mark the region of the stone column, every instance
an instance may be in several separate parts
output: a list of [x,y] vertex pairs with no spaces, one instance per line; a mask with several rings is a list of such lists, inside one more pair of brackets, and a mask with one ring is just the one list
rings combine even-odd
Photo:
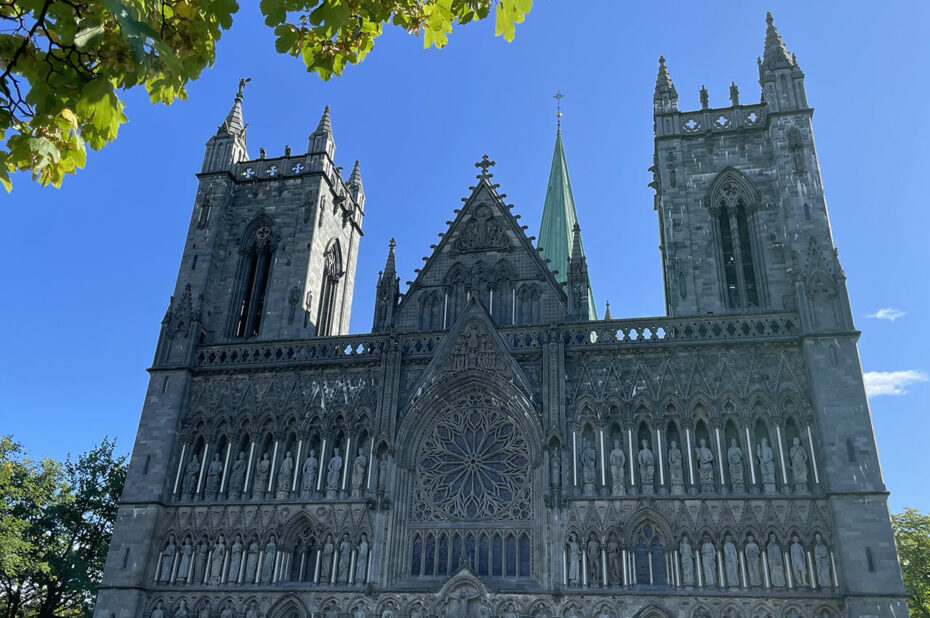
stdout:
[[227,436],[227,446],[224,464],[218,494],[219,496],[223,496],[225,491],[228,476],[229,464],[233,444],[238,442],[238,437]]
[[275,435],[275,440],[269,473],[268,484],[265,490],[266,494],[272,491],[277,473],[277,457],[280,443],[282,438],[281,434],[277,433]]
[[783,491],[790,493],[790,488],[787,476],[787,470],[784,452],[783,442],[781,428],[781,422],[775,423],[776,437],[778,444],[778,451],[782,474],[783,484]]
[[180,488],[180,481],[185,463],[187,448],[189,443],[189,439],[182,439],[181,445],[182,447],[174,483],[173,491],[172,493],[177,496]]
[[808,438],[808,444],[810,453],[812,469],[813,471],[815,483],[819,485],[820,483],[818,467],[812,434],[811,425],[807,423],[806,430]]
[[205,442],[204,446],[203,455],[195,491],[194,490],[194,495],[199,497],[201,495],[201,491],[203,487],[203,481],[206,470],[209,464],[207,459],[210,455],[210,441],[213,436],[209,436]]
[[251,474],[255,448],[255,442],[254,439],[250,441],[249,453],[247,462],[246,473],[242,493],[243,498],[247,499],[247,495],[251,492]]
[[757,494],[759,490],[756,476],[755,465],[755,454],[751,437],[750,429],[748,425],[743,426],[746,440],[747,456],[749,463],[751,487],[750,491]]
[[696,492],[694,473],[693,454],[693,448],[691,436],[691,428],[685,426],[686,445],[688,468],[689,487],[688,490],[688,494],[695,494]]
[[726,493],[727,486],[725,473],[724,470],[724,459],[721,440],[721,434],[719,426],[715,426],[714,428],[716,443],[717,458],[719,471],[719,481],[718,486],[722,493]]
[[299,475],[302,467],[302,449],[304,442],[304,437],[298,437],[298,444],[292,473],[291,492],[296,492]]
[[317,493],[321,490],[321,486],[324,470],[328,462],[327,461],[326,453],[327,443],[331,441],[329,434],[324,434],[322,438],[319,461],[316,485],[316,489]]

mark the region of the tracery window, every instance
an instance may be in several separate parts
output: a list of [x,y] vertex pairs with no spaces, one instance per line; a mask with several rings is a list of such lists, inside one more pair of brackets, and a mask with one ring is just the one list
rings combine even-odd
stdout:
[[335,322],[336,304],[338,293],[338,287],[344,273],[342,266],[342,258],[338,240],[333,240],[327,248],[324,254],[324,266],[322,276],[319,313],[316,330],[317,336],[327,336],[332,334],[337,327]]
[[234,295],[235,303],[235,322],[232,330],[235,337],[251,337],[259,334],[275,250],[274,233],[270,219],[257,219],[250,227],[240,248],[240,258]]
[[755,201],[751,186],[745,178],[732,170],[724,173],[715,182],[710,195],[710,208],[716,228],[717,250],[723,287],[724,302],[728,308],[742,308],[755,307],[762,304],[758,278],[760,265],[753,238],[752,213]]

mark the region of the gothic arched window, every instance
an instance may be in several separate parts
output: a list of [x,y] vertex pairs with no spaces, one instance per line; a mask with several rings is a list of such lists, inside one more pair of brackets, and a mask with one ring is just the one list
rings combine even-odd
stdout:
[[342,258],[338,240],[333,240],[327,248],[324,254],[324,264],[322,276],[322,285],[320,297],[320,305],[316,331],[318,336],[327,336],[333,334],[334,329],[339,327],[335,323],[336,303],[338,292],[338,286],[344,273],[342,266]]
[[758,282],[761,271],[761,266],[754,236],[753,214],[757,201],[755,191],[746,178],[734,170],[726,170],[714,181],[709,197],[709,205],[714,221],[717,243],[717,252],[725,306],[732,309],[755,307],[762,305],[761,290]]
[[257,219],[247,228],[240,250],[240,258],[234,294],[235,304],[235,321],[232,335],[236,337],[250,337],[258,335],[260,331],[262,316],[270,279],[270,272],[276,247],[274,236],[273,222],[266,215]]

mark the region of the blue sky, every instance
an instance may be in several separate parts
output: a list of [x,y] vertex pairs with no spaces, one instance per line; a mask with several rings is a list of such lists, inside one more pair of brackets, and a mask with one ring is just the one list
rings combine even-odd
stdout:
[[929,218],[924,180],[930,161],[930,126],[921,110],[930,95],[926,74],[930,53],[924,29],[930,18],[929,3],[811,3],[710,2],[672,5],[603,1],[538,0],[512,44],[493,37],[493,21],[455,29],[445,50],[422,50],[422,40],[389,29],[364,62],[328,84],[305,72],[298,60],[278,55],[253,3],[246,0],[233,28],[219,43],[217,65],[190,87],[190,101],[155,107],[141,91],[127,94],[129,122],[113,145],[89,156],[86,169],[66,180],[63,189],[39,188],[21,175],[4,201],[8,232],[1,318],[7,329],[0,364],[0,433],[12,433],[34,456],[61,457],[88,449],[107,433],[127,452],[134,438],[159,325],[174,285],[205,143],[227,113],[240,75],[252,76],[243,104],[250,152],[282,153],[286,143],[302,150],[326,103],[332,107],[337,163],[349,169],[360,158],[368,200],[352,318],[353,333],[369,329],[374,286],[391,237],[398,239],[397,260],[402,281],[409,280],[474,179],[474,163],[486,152],[496,161],[495,178],[534,235],[538,228],[555,134],[553,93],[563,91],[563,137],[599,313],[608,299],[615,318],[664,313],[656,220],[647,170],[652,156],[652,97],[659,54],[665,55],[684,110],[697,108],[699,87],[707,85],[712,106],[726,106],[729,82],[736,81],[746,102],[758,100],[756,57],[762,53],[766,9],[803,68],[835,240],[846,271],[865,372],[873,372],[871,408],[893,511],[912,506],[930,512],[922,459],[930,432],[929,335],[920,321],[930,300],[925,265]]

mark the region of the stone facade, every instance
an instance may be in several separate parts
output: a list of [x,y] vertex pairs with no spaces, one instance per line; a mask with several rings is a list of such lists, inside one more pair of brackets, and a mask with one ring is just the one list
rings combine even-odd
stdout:
[[742,105],[734,85],[729,108],[681,112],[663,59],[655,89],[655,181],[668,317],[590,321],[589,283],[577,225],[568,264],[548,264],[500,195],[484,158],[477,183],[405,294],[399,291],[392,244],[378,287],[371,335],[346,336],[365,198],[358,163],[346,182],[333,164],[334,146],[328,108],[304,155],[248,158],[240,94],[207,151],[175,294],[165,317],[95,615],[100,618],[517,617],[837,617],[906,616],[907,610],[863,383],[843,272],[833,247],[800,69],[769,20],[764,59],[760,61],[761,104]]

